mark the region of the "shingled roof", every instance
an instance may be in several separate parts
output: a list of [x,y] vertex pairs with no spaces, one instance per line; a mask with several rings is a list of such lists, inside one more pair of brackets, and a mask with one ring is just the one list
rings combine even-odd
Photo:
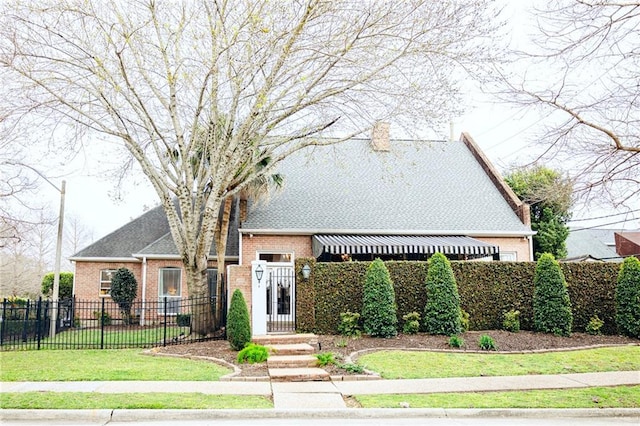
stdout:
[[518,216],[508,201],[513,202],[495,182],[495,177],[484,168],[465,141],[420,141],[392,140],[388,151],[372,150],[370,139],[354,139],[340,144],[329,146],[318,146],[299,152],[283,161],[278,169],[284,178],[284,188],[268,202],[249,209],[247,219],[241,225],[242,232],[296,232],[312,234],[323,233],[362,233],[432,235],[532,235],[531,229]]
[[[178,252],[171,236],[167,219],[162,206],[157,206],[127,224],[95,242],[72,256],[72,260],[104,258],[117,258],[121,259],[151,257],[179,256]],[[230,221],[231,225],[227,242],[226,257],[238,257],[238,238],[237,201],[232,208]],[[210,251],[211,258],[217,255],[214,243]]]

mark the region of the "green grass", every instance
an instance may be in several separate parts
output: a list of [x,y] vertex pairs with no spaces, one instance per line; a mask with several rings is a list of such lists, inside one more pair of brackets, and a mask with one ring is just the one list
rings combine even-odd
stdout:
[[384,379],[404,379],[462,377],[552,374],[640,370],[640,346],[621,346],[615,347],[570,351],[524,354],[466,353],[444,352],[392,351],[381,351],[358,357],[358,363],[368,369],[379,373]]
[[252,409],[273,408],[272,402],[267,398],[259,396],[221,395],[209,395],[198,393],[185,393],[113,394],[73,392],[69,393],[41,392],[27,392],[23,393],[0,393],[0,406],[4,409]]
[[0,352],[0,381],[114,381],[129,380],[152,381],[172,380],[187,381],[214,381],[231,372],[231,370],[211,362],[165,357],[143,355],[140,349],[122,349],[118,350],[84,350]]
[[536,390],[530,391],[449,393],[426,394],[390,395],[364,395],[355,397],[364,408],[399,408],[408,403],[410,408],[640,408],[640,386],[618,386],[616,387],[600,387],[558,390]]

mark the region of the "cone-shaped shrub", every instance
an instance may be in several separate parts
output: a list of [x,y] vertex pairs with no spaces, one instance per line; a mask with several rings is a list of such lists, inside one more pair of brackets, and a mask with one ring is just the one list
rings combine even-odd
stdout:
[[640,338],[640,260],[634,257],[628,257],[624,261],[619,272],[615,296],[616,308],[616,322],[619,332],[630,337]]
[[453,335],[462,332],[461,317],[460,300],[456,282],[449,260],[442,253],[436,253],[429,259],[426,280],[427,301],[425,306],[423,322],[425,332],[432,334]]
[[362,312],[363,328],[364,332],[372,336],[381,337],[391,337],[397,334],[397,319],[395,299],[395,294],[389,272],[382,260],[378,259],[372,262],[367,271],[363,293],[363,308]]
[[226,329],[227,335],[227,339],[232,349],[238,351],[244,348],[246,344],[250,342],[251,336],[250,320],[247,305],[242,292],[238,289],[236,289],[233,294],[231,299],[227,321],[227,325]]
[[537,263],[534,278],[533,308],[534,324],[534,329],[541,332],[564,336],[569,336],[571,333],[573,319],[566,281],[558,263],[554,258],[552,254],[546,253],[539,258]]
[[131,310],[133,302],[137,294],[137,281],[132,271],[126,268],[119,268],[112,277],[110,290],[110,294],[113,301],[118,304],[121,314],[123,323],[128,326],[131,322]]

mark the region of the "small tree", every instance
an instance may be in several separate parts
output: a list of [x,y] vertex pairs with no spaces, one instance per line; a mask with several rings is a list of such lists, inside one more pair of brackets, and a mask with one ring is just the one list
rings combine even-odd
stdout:
[[381,337],[391,337],[397,335],[397,325],[398,321],[396,311],[395,295],[392,282],[387,268],[381,259],[377,259],[372,262],[367,271],[363,293],[363,308],[362,315],[364,332],[372,336]]
[[635,257],[629,257],[624,260],[619,272],[615,296],[616,306],[616,323],[620,333],[631,337],[640,338],[640,260]]
[[137,282],[133,272],[126,268],[119,268],[112,277],[110,294],[113,301],[118,304],[122,316],[122,320],[125,325],[131,324],[131,308],[133,300],[137,297]]
[[569,336],[571,333],[573,320],[570,301],[567,289],[567,285],[562,272],[558,263],[550,253],[544,253],[537,262],[534,279],[533,307],[534,325],[534,329],[541,332],[552,333],[556,335]]
[[[68,299],[72,297],[73,293],[73,284],[74,274],[70,272],[60,272],[59,285],[59,300]],[[53,290],[54,278],[54,273],[52,272],[44,275],[42,282],[41,290],[43,294],[47,296],[51,294]]]
[[452,335],[462,332],[460,300],[455,278],[449,260],[442,253],[436,253],[428,260],[428,269],[426,279],[427,302],[425,306],[424,315],[424,328],[426,332],[431,334]]
[[251,327],[249,314],[247,305],[242,292],[237,288],[233,293],[231,299],[227,321],[227,339],[232,349],[238,351],[242,350],[251,339]]

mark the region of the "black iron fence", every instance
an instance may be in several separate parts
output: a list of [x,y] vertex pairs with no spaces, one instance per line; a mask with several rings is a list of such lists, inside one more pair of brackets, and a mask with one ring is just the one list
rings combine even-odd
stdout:
[[[216,315],[216,298],[180,298],[165,297],[154,300],[136,301],[123,309],[109,298],[102,298],[98,300],[78,300],[74,298],[55,302],[48,300],[17,300],[3,299],[0,315],[0,350],[75,349],[103,349],[164,346],[205,340],[224,339],[224,328],[226,321],[225,309],[220,315]],[[205,336],[196,331],[205,328],[203,324],[213,324],[216,331]],[[54,305],[56,313],[55,327],[51,325]],[[222,306],[227,306],[223,299]]]

